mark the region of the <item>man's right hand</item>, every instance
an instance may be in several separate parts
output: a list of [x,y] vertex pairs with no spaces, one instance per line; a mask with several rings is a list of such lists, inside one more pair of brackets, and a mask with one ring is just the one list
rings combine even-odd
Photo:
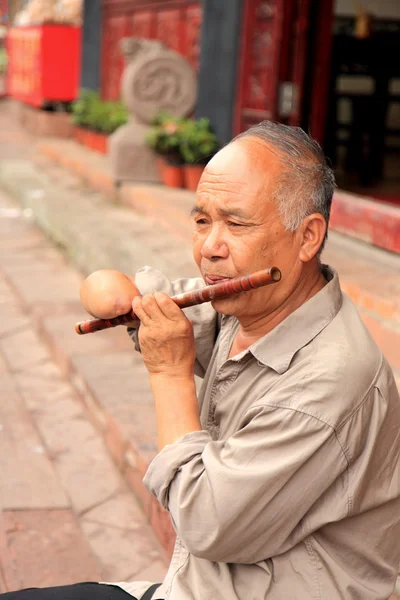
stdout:
[[105,269],[94,272],[85,279],[80,288],[80,299],[85,310],[94,317],[105,319],[112,318],[132,311],[132,301],[135,296],[140,295],[140,293],[134,282],[134,278],[126,275],[118,271]]

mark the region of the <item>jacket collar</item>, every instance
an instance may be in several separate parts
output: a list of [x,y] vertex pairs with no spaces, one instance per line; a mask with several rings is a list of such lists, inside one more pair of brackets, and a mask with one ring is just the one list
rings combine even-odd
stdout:
[[287,370],[295,354],[317,336],[333,319],[339,311],[342,305],[342,294],[337,273],[327,265],[323,265],[322,269],[325,277],[328,281],[327,285],[315,295],[290,315],[269,333],[250,346],[247,351],[238,355],[237,360],[249,352],[253,354],[257,361],[281,374]]

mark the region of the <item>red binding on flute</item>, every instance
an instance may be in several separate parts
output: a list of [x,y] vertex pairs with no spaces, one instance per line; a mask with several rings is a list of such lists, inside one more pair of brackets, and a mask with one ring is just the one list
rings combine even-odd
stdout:
[[[171,298],[180,308],[184,308],[211,301],[217,298],[222,298],[280,281],[281,277],[281,272],[276,266],[245,276],[234,278],[196,290],[178,295]],[[132,311],[124,315],[109,319],[92,319],[75,324],[75,329],[78,334],[85,334],[129,323],[137,319],[136,314]]]

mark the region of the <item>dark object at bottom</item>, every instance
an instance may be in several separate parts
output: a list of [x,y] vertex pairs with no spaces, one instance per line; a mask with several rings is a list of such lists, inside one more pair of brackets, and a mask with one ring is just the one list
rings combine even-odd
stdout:
[[159,588],[161,584],[153,584],[145,593],[142,598],[142,600],[151,600],[153,597],[155,591]]
[[[17,591],[8,592],[0,595],[0,600],[126,600],[135,598],[119,587],[112,585],[100,584],[96,582],[85,582],[75,584],[62,586],[42,588],[28,588]],[[142,600],[151,600],[155,591],[161,584],[153,584],[145,593]]]

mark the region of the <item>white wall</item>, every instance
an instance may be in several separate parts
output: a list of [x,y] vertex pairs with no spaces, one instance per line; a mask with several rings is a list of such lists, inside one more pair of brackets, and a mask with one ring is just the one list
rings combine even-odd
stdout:
[[335,14],[339,15],[348,16],[356,14],[357,5],[362,5],[366,11],[380,18],[388,19],[392,18],[396,19],[400,19],[400,0],[336,0],[335,9]]

